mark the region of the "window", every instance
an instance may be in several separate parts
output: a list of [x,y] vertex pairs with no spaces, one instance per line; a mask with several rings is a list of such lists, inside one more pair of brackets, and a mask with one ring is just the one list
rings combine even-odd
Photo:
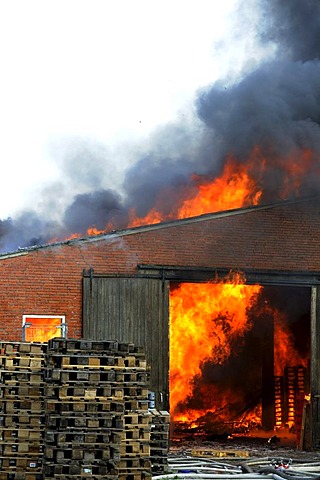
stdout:
[[50,339],[56,337],[66,337],[67,326],[65,322],[65,316],[41,315],[23,315],[23,333],[22,337],[23,341],[34,342],[46,342]]

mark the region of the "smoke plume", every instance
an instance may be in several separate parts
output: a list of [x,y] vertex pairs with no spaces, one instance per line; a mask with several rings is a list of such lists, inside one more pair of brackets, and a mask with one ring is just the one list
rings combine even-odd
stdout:
[[[212,179],[221,173],[227,157],[231,155],[240,163],[245,163],[249,156],[253,156],[263,193],[262,201],[275,201],[281,198],[280,191],[284,182],[290,180],[290,168],[293,162],[303,169],[302,159],[308,151],[307,167],[300,180],[299,191],[291,192],[291,195],[316,193],[319,189],[318,176],[320,145],[320,43],[320,5],[318,0],[293,0],[286,2],[279,0],[260,0],[256,35],[259,43],[273,45],[273,57],[240,74],[237,81],[225,79],[200,90],[195,99],[196,118],[191,122],[184,118],[155,132],[147,144],[120,149],[116,152],[109,148],[82,141],[79,146],[68,150],[61,162],[65,184],[56,187],[64,191],[67,204],[61,204],[53,193],[44,202],[50,210],[38,212],[23,212],[15,218],[0,221],[0,249],[4,251],[45,243],[55,239],[63,239],[72,234],[86,235],[87,229],[93,226],[100,230],[111,224],[115,229],[127,226],[131,208],[141,217],[154,207],[161,211],[165,217],[172,215],[172,205],[180,199],[187,198],[194,189],[194,174]],[[119,188],[112,188],[121,176],[119,164],[124,157],[135,160],[127,170]],[[266,161],[262,174],[260,167],[261,157]],[[239,4],[239,19],[246,2]],[[41,193],[45,197],[50,189]]]

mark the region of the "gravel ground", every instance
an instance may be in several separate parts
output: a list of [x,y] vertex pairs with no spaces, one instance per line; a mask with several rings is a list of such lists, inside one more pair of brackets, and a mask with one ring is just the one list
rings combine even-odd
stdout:
[[239,452],[245,451],[249,457],[267,457],[274,458],[295,459],[303,461],[320,461],[320,451],[303,451],[297,448],[296,443],[296,435],[286,431],[280,432],[269,432],[269,433],[257,431],[258,432],[251,432],[250,436],[234,436],[224,439],[219,439],[215,441],[211,441],[201,435],[190,438],[176,438],[171,440],[169,453],[170,457],[177,457],[190,456],[193,450],[201,451],[202,450],[212,449],[224,452],[229,450]]

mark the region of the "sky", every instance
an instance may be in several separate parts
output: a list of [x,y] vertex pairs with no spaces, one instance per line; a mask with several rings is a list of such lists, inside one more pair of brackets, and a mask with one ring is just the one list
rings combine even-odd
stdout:
[[[248,62],[255,62],[259,54],[254,39],[254,9],[248,1],[248,14],[242,10],[239,22],[238,0],[27,0],[0,2],[0,52],[1,66],[0,87],[0,146],[2,186],[0,190],[0,218],[15,217],[29,209],[57,218],[75,195],[91,190],[104,176],[103,187],[120,185],[127,167],[134,163],[137,153],[159,126],[178,120],[193,122],[193,104],[195,91],[219,78],[232,80]],[[96,156],[103,159],[103,173],[99,172],[91,179],[90,162],[96,162]],[[79,159],[77,165],[67,160],[77,155]]]
[[[244,169],[254,184],[242,205],[251,205],[255,188],[260,192],[259,203],[266,203],[320,193],[320,2],[315,0],[91,0],[14,0],[0,3],[0,148],[2,181],[0,192],[0,253],[90,234],[92,226],[101,232],[131,227],[133,217],[141,224],[150,222],[149,213],[156,211],[159,221],[181,218],[179,208],[197,195],[199,186],[219,179],[233,157],[231,184]],[[209,203],[210,212],[227,207]]]

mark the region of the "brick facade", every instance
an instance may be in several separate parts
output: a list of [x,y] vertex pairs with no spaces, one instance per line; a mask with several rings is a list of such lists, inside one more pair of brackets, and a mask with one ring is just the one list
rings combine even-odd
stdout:
[[21,340],[22,315],[65,315],[69,330],[69,337],[79,338],[82,334],[82,280],[83,270],[94,269],[95,273],[112,274],[132,274],[137,272],[137,264],[154,264],[167,266],[244,269],[310,272],[320,273],[320,201],[285,202],[277,204],[218,213],[150,226],[135,228],[91,238],[70,241],[28,249],[0,256],[0,340]]

